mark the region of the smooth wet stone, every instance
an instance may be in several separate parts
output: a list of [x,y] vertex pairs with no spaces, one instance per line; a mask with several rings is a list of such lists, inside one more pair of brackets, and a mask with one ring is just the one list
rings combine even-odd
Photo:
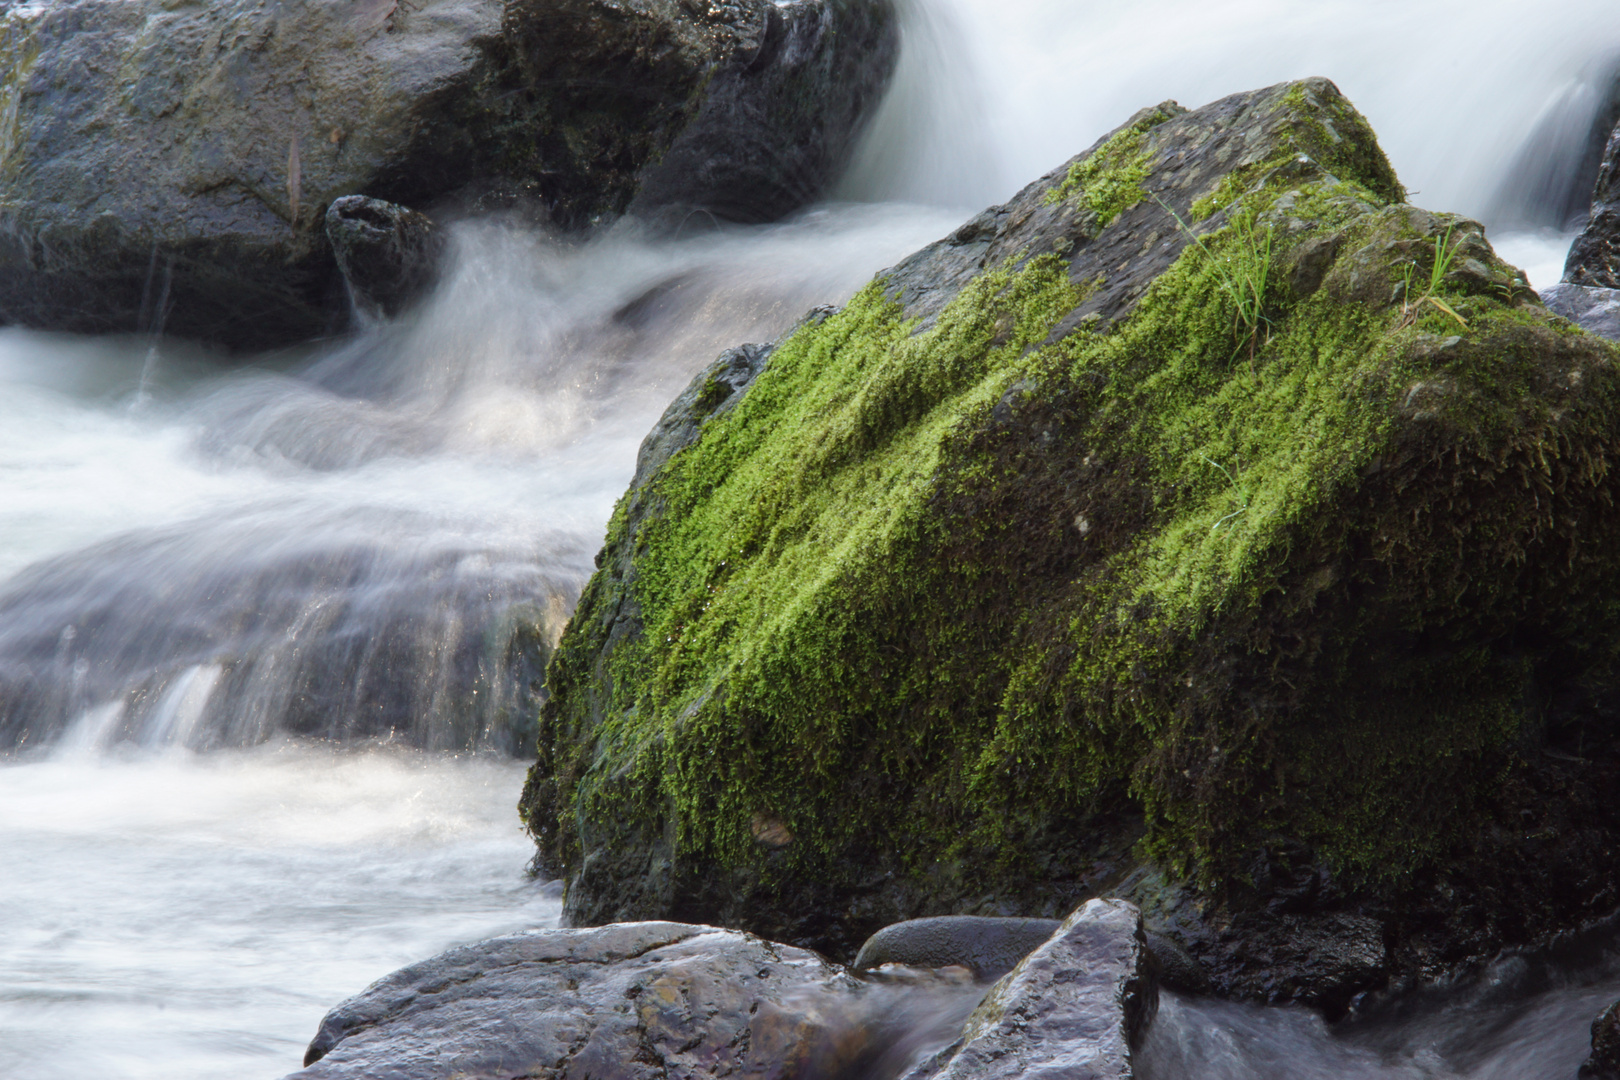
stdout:
[[941,916],[906,921],[886,927],[871,936],[862,946],[852,966],[858,971],[892,964],[934,968],[958,965],[971,969],[978,978],[991,979],[1002,977],[1062,926],[1059,920],[968,916]]
[[1133,1077],[1132,1056],[1157,1011],[1158,993],[1137,908],[1122,900],[1090,900],[1061,924],[1058,931],[993,988],[966,1023],[960,1039],[908,1073],[906,1080],[1123,1080]]
[[860,1067],[873,1051],[871,1029],[862,1022],[860,1002],[876,989],[809,951],[771,943],[738,931],[672,923],[631,923],[586,930],[539,931],[506,936],[459,948],[396,972],[331,1011],[323,1021],[296,1080],[509,1080],[515,1076],[603,1080],[731,1076],[784,1080],[838,1077]]
[[1620,340],[1620,289],[1588,286],[1562,282],[1541,291],[1540,295],[1548,309],[1591,332],[1612,340]]

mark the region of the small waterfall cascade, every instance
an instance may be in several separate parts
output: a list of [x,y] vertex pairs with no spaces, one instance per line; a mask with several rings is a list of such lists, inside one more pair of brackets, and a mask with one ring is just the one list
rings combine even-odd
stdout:
[[[1611,0],[1557,0],[1531,8],[1501,0],[1152,0],[1084,6],[1068,0],[900,0],[904,49],[899,74],[832,200],[778,224],[648,238],[626,228],[565,240],[498,219],[460,222],[439,288],[409,315],[285,352],[228,358],[161,336],[168,302],[164,261],[153,257],[145,336],[91,338],[0,328],[0,849],[1,1072],[19,1079],[274,1076],[292,1070],[324,1010],[371,979],[455,943],[557,919],[557,893],[522,876],[530,846],[511,811],[533,743],[545,664],[584,584],[643,435],[688,379],[726,347],[776,338],[814,305],[843,302],[873,275],[1071,157],[1143,106],[1173,98],[1189,106],[1294,77],[1327,75],[1366,113],[1417,204],[1479,217],[1500,251],[1543,287],[1557,280],[1595,169],[1594,147],[1620,114],[1620,7]],[[1597,1010],[1620,996],[1613,945],[1587,940],[1584,953],[1506,959],[1478,980],[1399,998],[1333,1027],[1307,1012],[1167,996],[1140,1065],[1149,1080],[1422,1079],[1569,1080]],[[908,1060],[946,1036],[972,1003],[958,995],[898,1010],[896,1053]]]

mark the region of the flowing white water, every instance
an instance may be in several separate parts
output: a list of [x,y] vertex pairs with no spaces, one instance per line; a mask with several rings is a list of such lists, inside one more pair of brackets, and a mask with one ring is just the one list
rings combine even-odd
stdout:
[[[813,304],[840,301],[871,274],[1062,162],[1142,106],[1173,97],[1192,107],[1227,93],[1304,75],[1329,75],[1368,114],[1417,203],[1481,216],[1537,286],[1556,280],[1571,234],[1538,207],[1536,156],[1574,155],[1620,46],[1620,7],[1609,0],[1559,0],[1530,10],[1498,0],[1261,0],[1078,5],[1069,0],[907,0],[903,69],[834,205],[784,225],[649,243],[623,234],[569,247],[485,223],[461,229],[453,271],[434,299],[408,321],[239,366],[169,341],[76,338],[0,329],[0,746],[13,754],[0,779],[0,1074],[10,1078],[274,1076],[293,1068],[323,1009],[394,967],[463,940],[555,918],[555,902],[521,876],[528,848],[514,820],[521,765],[491,756],[452,757],[464,747],[523,749],[539,665],[584,579],[641,437],[676,390],[725,346],[775,337]],[[1243,1063],[1215,1076],[1330,1075],[1339,1043],[1296,1014],[1171,1003],[1166,1016],[1287,1051],[1294,1073]],[[1359,1076],[1543,1076],[1546,1070],[1427,1072],[1375,1052]],[[1562,1063],[1585,1038],[1584,997],[1554,1018]],[[354,740],[366,749],[336,750],[307,736]]]

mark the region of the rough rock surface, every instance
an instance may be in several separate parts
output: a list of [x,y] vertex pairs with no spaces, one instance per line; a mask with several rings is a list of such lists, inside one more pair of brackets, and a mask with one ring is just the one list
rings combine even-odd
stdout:
[[1565,264],[1564,281],[1575,285],[1608,289],[1620,288],[1620,127],[1616,127],[1607,144],[1592,195],[1590,215],[1586,227],[1573,244]]
[[1591,332],[1612,340],[1620,340],[1620,289],[1588,286],[1562,282],[1541,291],[1541,296],[1548,309],[1564,317]]
[[325,232],[356,309],[369,318],[395,317],[431,289],[447,242],[442,228],[424,214],[381,200],[351,194],[334,199],[325,214]]
[[299,1080],[390,1077],[396,1080],[495,1080],[521,1076],[613,1080],[734,1075],[764,1078],[836,1078],[863,1063],[874,1029],[863,1023],[859,1004],[874,989],[811,953],[713,927],[639,922],[589,930],[536,931],[479,942],[402,969],[329,1012],[309,1047]]
[[1158,992],[1137,909],[1124,901],[1096,899],[1086,903],[1061,924],[1059,930],[995,986],[965,1024],[961,1038],[909,1073],[905,1080],[1129,1080],[1134,1075],[1131,1058],[1157,1011]]
[[1604,1011],[1594,1020],[1591,1031],[1592,1054],[1579,1070],[1579,1080],[1620,1080],[1620,1001]]
[[[1144,111],[1092,149],[883,275],[843,309],[780,342],[746,389],[627,494],[549,672],[538,759],[522,799],[542,870],[569,879],[564,913],[575,925],[654,916],[730,924],[844,957],[885,924],[942,914],[1054,917],[1091,895],[1124,895],[1216,992],[1344,1009],[1362,992],[1443,973],[1607,913],[1620,899],[1611,852],[1620,824],[1614,799],[1620,526],[1607,470],[1620,456],[1615,348],[1553,316],[1470,220],[1413,208],[1363,120],[1329,82],[1313,80],[1234,96],[1192,112],[1169,104]],[[1244,291],[1265,268],[1258,304]]]
[[0,322],[83,331],[165,331],[240,347],[276,346],[342,325],[343,291],[320,223],[336,197],[360,193],[422,210],[439,201],[468,211],[518,207],[563,229],[580,228],[634,206],[645,216],[678,224],[694,213],[748,221],[776,218],[815,197],[842,170],[867,109],[885,85],[895,60],[896,26],[888,0],[734,0],[698,6],[671,0],[346,0],[342,3],[180,2],[169,0],[71,0],[0,7]]

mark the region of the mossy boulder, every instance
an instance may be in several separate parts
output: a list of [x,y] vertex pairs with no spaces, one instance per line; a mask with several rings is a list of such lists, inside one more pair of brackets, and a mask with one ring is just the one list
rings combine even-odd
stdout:
[[513,210],[562,230],[580,230],[631,210],[657,223],[773,220],[816,198],[839,174],[897,59],[898,29],[890,0],[729,0],[700,4],[676,0],[348,0],[329,3],[169,0],[70,0],[46,4],[0,5],[0,322],[87,332],[158,330],[249,349],[277,346],[343,326],[347,305],[321,221],[332,200],[357,193],[419,209]]
[[878,278],[845,307],[699,377],[660,425],[549,669],[539,753],[521,802],[543,872],[567,877],[566,917],[577,924],[657,917],[718,921],[847,956],[879,925],[930,914],[1058,916],[1089,895],[1128,895],[1227,992],[1345,1007],[1356,994],[1408,975],[1428,976],[1615,906],[1615,662],[1620,526],[1608,468],[1620,455],[1616,348],[1549,314],[1473,222],[1411,207],[1367,124],[1329,82],[1316,79],[1233,96],[1190,113],[1171,103],[1144,111],[1083,155]]

